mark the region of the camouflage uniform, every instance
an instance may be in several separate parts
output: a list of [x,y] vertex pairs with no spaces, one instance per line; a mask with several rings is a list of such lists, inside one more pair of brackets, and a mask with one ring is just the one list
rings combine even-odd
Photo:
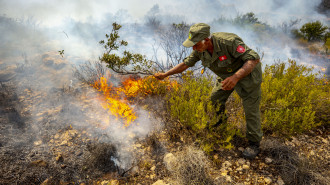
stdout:
[[[214,47],[214,49],[212,57],[206,49],[204,52],[199,52],[195,50],[189,56],[184,59],[184,63],[190,67],[194,66],[200,59],[203,66],[207,67],[218,76],[216,84],[212,90],[211,99],[214,104],[220,103],[222,106],[223,112],[225,103],[233,90],[222,90],[221,83],[223,80],[232,75],[240,69],[247,60],[253,60],[260,59],[259,55],[254,51],[244,44],[241,38],[232,33],[217,32],[211,35],[212,42]],[[239,81],[234,88],[242,99],[246,118],[247,130],[246,134],[249,141],[256,142],[260,142],[262,137],[260,111],[259,107],[261,98],[261,88],[262,76],[261,63],[258,63],[250,74]]]

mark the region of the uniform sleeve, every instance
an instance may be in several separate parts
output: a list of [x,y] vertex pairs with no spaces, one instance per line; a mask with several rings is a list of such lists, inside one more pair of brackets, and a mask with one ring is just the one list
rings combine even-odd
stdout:
[[200,59],[198,55],[197,51],[193,51],[190,55],[183,60],[184,63],[190,67],[194,66]]
[[234,58],[238,58],[241,57],[241,58],[244,62],[248,60],[255,60],[260,59],[259,55],[253,50],[248,47],[240,38],[236,38],[233,43],[231,47],[228,48],[229,52],[231,52],[231,53]]

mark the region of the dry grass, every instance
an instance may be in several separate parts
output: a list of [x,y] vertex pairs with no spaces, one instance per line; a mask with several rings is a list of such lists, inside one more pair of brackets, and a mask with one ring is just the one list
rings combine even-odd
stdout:
[[176,154],[176,164],[170,172],[171,172],[171,176],[176,183],[182,185],[211,185],[215,184],[213,179],[210,177],[209,172],[211,166],[209,161],[203,151],[192,146],[188,146],[181,151]]
[[328,169],[320,169],[307,159],[302,157],[298,155],[294,149],[285,145],[274,139],[268,139],[263,142],[263,151],[274,159],[275,168],[277,169],[285,184],[296,185],[325,184],[323,185],[330,184],[328,177],[324,177],[317,171],[324,170]]

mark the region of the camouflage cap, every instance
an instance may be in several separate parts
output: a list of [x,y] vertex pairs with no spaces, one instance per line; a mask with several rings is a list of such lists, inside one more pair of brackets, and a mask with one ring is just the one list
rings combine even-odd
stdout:
[[190,27],[188,38],[187,40],[183,42],[183,46],[187,47],[191,47],[193,46],[200,41],[210,36],[210,26],[204,23],[197,23]]

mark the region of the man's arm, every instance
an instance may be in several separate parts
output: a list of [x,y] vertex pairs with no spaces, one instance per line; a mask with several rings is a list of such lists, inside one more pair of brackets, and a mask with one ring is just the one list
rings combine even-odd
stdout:
[[179,64],[174,67],[165,73],[158,73],[153,76],[160,80],[162,80],[167,77],[174,74],[180,73],[184,71],[188,68],[189,68],[189,66],[182,62],[182,63]]
[[244,64],[235,74],[225,79],[222,83],[222,89],[225,90],[230,90],[234,88],[238,81],[245,77],[246,76],[251,73],[254,68],[260,61],[261,60],[249,60],[244,63]]
[[240,80],[252,72],[255,67],[260,61],[261,60],[248,60],[234,75],[238,80],[238,81]]

